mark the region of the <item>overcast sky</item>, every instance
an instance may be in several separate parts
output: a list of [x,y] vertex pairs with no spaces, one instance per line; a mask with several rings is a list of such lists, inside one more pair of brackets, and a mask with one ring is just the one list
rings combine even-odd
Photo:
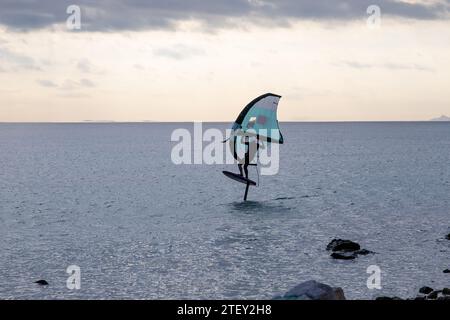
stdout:
[[[0,121],[73,121],[96,120],[133,121],[187,121],[196,120],[233,121],[245,104],[260,94],[271,92],[282,95],[279,111],[280,120],[330,121],[351,120],[422,120],[450,113],[450,0],[349,0],[345,1],[295,0],[264,1],[260,0],[107,0],[97,1],[1,0],[0,8]],[[72,15],[66,11],[71,4],[81,8],[81,30],[67,29],[66,20]],[[377,19],[375,11],[366,9],[379,7],[382,19]]]

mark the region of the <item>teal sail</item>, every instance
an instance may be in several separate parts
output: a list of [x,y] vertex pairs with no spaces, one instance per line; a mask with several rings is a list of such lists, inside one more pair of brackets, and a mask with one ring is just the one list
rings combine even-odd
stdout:
[[233,130],[232,135],[246,135],[253,133],[257,135],[258,139],[272,143],[284,144],[284,140],[280,130],[277,118],[277,114],[278,104],[281,96],[271,93],[267,93],[251,101],[242,111],[234,123],[232,129]]

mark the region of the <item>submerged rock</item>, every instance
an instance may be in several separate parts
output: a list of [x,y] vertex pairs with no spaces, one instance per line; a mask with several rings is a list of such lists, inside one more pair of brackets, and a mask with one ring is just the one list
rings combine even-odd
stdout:
[[44,285],[49,285],[49,283],[45,280],[40,280],[33,282],[39,285],[46,286]]
[[425,286],[419,289],[419,293],[426,294],[431,294],[429,293],[433,292],[433,288]]
[[285,294],[281,297],[277,297],[276,299],[299,300],[346,300],[344,293],[342,288],[338,287],[334,288],[328,285],[312,280],[300,284],[290,290]]
[[442,272],[445,273],[450,273],[450,269],[446,269]]
[[365,249],[360,250],[356,251],[357,256],[358,255],[362,255],[375,254],[375,252]]
[[448,240],[450,240],[450,232],[445,238]]
[[332,258],[340,260],[352,260],[357,258],[357,254],[355,253],[343,252],[341,253],[335,252],[334,251],[331,255]]

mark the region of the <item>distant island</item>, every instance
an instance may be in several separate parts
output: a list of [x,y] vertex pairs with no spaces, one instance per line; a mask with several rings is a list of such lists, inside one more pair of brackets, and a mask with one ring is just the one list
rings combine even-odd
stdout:
[[83,120],[82,122],[100,123],[113,123],[116,121],[110,120]]
[[450,117],[443,115],[437,118],[431,119],[431,121],[450,121]]

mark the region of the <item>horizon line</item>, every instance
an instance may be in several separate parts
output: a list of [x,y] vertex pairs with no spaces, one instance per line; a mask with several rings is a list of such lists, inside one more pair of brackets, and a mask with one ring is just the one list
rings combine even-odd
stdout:
[[[232,123],[233,121],[226,120],[224,121],[200,121],[194,120],[172,121],[143,120],[139,121],[126,121],[104,120],[84,120],[80,121],[0,121],[0,124],[126,124],[139,123],[143,124],[145,123],[149,124],[180,123]],[[373,123],[406,122],[450,122],[448,121],[437,121],[433,119],[428,120],[294,120],[278,121],[281,123]]]

